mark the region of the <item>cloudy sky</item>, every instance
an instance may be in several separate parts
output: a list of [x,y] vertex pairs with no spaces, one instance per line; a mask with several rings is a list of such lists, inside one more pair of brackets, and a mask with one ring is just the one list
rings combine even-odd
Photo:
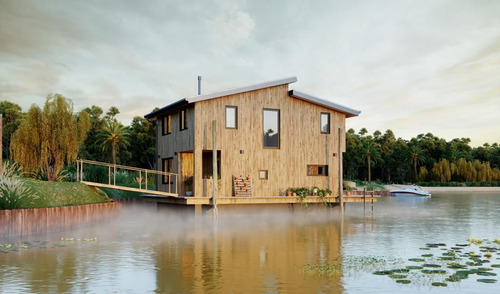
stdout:
[[357,129],[366,127],[370,133],[392,129],[396,135],[406,139],[428,132],[448,140],[458,137],[470,137],[474,146],[500,141],[500,1],[420,0],[411,1],[299,0],[220,0],[96,1],[0,0],[0,99],[18,103],[26,111],[33,102],[42,106],[48,93],[59,93],[73,100],[76,111],[95,104],[106,110],[111,106],[117,106],[121,112],[117,118],[128,125],[133,116],[143,116],[155,107],[161,107],[197,92],[197,76],[201,74],[204,93],[297,75],[298,81],[290,87],[362,111],[359,117],[348,119],[347,127]]

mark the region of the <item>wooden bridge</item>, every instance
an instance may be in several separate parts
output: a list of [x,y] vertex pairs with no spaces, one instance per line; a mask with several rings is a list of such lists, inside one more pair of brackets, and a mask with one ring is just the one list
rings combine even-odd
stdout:
[[[77,180],[89,186],[108,188],[141,193],[158,195],[163,196],[178,197],[178,174],[174,173],[132,167],[81,159],[77,159]],[[169,185],[168,191],[156,191],[156,189],[148,189],[148,181],[155,181],[158,176],[165,177],[166,181],[176,183],[172,185]],[[132,176],[134,181],[137,185],[137,187],[132,187],[123,185],[119,185],[122,183],[117,183],[117,176],[120,181],[120,177],[127,177],[129,180]],[[90,168],[97,170],[91,175],[84,172]]]

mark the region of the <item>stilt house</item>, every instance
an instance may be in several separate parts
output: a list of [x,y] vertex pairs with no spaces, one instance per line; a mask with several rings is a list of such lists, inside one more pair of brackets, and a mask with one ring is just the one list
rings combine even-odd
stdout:
[[[178,195],[185,195],[189,190],[197,197],[212,197],[213,183],[217,183],[217,197],[246,196],[283,196],[289,187],[317,187],[321,189],[331,189],[333,196],[341,194],[342,172],[342,154],[345,150],[345,119],[359,115],[359,111],[301,92],[289,89],[289,84],[296,82],[297,77],[290,77],[208,94],[199,95],[182,99],[146,115],[148,119],[157,118],[156,144],[158,169],[167,172],[179,174],[177,177],[162,176],[157,178],[157,190],[162,191],[172,191],[175,185]],[[214,165],[217,169],[218,181],[212,180]],[[213,153],[216,155],[215,165]]]

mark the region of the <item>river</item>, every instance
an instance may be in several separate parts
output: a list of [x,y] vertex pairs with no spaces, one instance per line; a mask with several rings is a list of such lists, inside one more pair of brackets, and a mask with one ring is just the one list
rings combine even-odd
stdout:
[[[482,283],[478,279],[498,279],[500,259],[500,245],[493,240],[500,237],[500,195],[491,193],[439,193],[428,199],[383,197],[375,204],[373,215],[368,204],[365,212],[361,203],[348,203],[344,218],[335,210],[318,209],[305,212],[298,208],[294,212],[257,209],[251,213],[220,214],[217,224],[211,218],[195,219],[190,215],[182,214],[173,215],[165,211],[156,212],[148,207],[135,206],[123,207],[114,220],[77,230],[27,237],[20,240],[0,240],[0,293],[403,293],[499,293],[500,283]],[[485,276],[472,273],[456,283],[445,280],[458,270],[447,267],[452,263],[464,265],[472,260],[472,255],[480,255],[483,262],[466,268],[491,273]],[[422,266],[426,264],[437,266],[414,269],[401,273],[391,273],[400,277],[373,274],[380,271]],[[483,239],[482,244],[469,246],[469,237]],[[438,266],[442,273],[424,273]],[[454,261],[443,261],[442,257],[452,254]],[[396,280],[408,280],[410,284],[397,283]],[[445,282],[446,288],[431,284]],[[408,261],[413,258],[420,258],[425,261]]]

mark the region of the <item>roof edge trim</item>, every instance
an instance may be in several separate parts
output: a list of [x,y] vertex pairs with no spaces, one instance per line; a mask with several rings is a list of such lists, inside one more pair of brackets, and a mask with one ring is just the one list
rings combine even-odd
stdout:
[[289,92],[289,96],[291,96],[295,98],[307,101],[324,106],[331,109],[339,111],[346,114],[348,118],[349,117],[357,116],[362,112],[342,105],[325,100],[305,93],[294,90],[290,90]]
[[194,96],[185,99],[190,103],[192,103],[215,98],[241,93],[265,88],[297,82],[297,76],[293,76],[287,78],[276,80],[269,81],[256,84],[253,84],[242,87],[235,88],[217,92],[206,94]]

